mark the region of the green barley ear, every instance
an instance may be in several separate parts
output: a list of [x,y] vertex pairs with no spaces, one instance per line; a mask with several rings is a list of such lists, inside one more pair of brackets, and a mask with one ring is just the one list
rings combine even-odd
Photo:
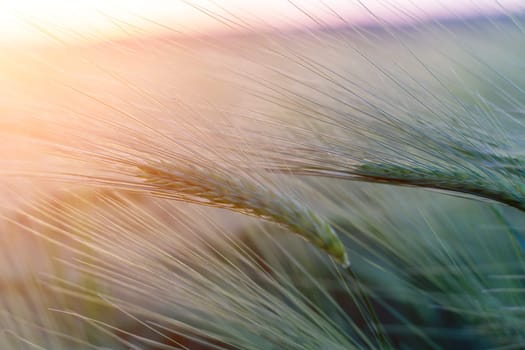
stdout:
[[330,225],[323,219],[311,210],[306,208],[295,200],[283,196],[257,182],[242,176],[221,176],[196,166],[185,166],[177,167],[161,162],[137,165],[139,175],[144,181],[151,193],[155,195],[226,209],[277,223],[305,239],[326,253],[333,259],[344,267],[350,266],[345,247]]
[[[498,169],[485,169],[480,166],[478,170],[484,170],[483,172],[451,166],[447,167],[433,167],[429,165],[422,167],[416,167],[412,165],[390,164],[385,162],[379,164],[365,163],[359,166],[354,170],[354,174],[357,178],[366,181],[432,188],[470,195],[485,198],[503,203],[523,211],[525,210],[525,186],[523,186],[523,178],[507,170],[502,166]],[[517,172],[522,171],[522,167],[510,170]]]

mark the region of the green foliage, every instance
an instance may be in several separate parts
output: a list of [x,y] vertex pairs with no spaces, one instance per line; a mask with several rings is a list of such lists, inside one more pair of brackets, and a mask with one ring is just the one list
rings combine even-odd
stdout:
[[[89,49],[69,56],[73,70],[42,64],[42,75],[49,74],[60,85],[59,102],[35,95],[29,112],[18,106],[22,119],[6,123],[3,142],[17,153],[6,152],[1,173],[6,197],[0,208],[5,236],[2,255],[13,270],[23,265],[9,244],[13,237],[28,237],[36,252],[27,259],[27,270],[18,283],[3,278],[0,348],[14,349],[22,347],[62,349],[389,349],[520,348],[524,346],[525,266],[523,237],[525,198],[523,147],[524,83],[521,59],[525,42],[519,16],[461,21],[455,25],[432,21],[401,29],[380,24],[374,32],[357,26],[339,30],[284,34],[254,33],[249,40],[234,37],[218,42],[199,39],[199,44],[142,42],[153,50],[134,51],[130,62],[124,61],[116,43],[105,50]],[[133,69],[139,56],[154,63],[139,70]],[[174,83],[174,78],[195,82],[195,86]],[[162,77],[150,82],[153,71]],[[182,69],[195,64],[193,73]],[[98,78],[96,85],[85,76]]]

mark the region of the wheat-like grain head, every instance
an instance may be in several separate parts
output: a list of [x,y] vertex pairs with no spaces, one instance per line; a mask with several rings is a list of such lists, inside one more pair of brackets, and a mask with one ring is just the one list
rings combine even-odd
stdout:
[[188,165],[181,167],[171,165],[164,163],[150,163],[136,166],[140,171],[139,175],[151,188],[151,192],[161,196],[172,197],[193,202],[197,202],[205,205],[227,209],[274,222],[284,226],[292,232],[302,237],[325,252],[336,261],[345,267],[350,264],[344,246],[330,225],[321,217],[292,198],[286,198],[278,193],[255,182],[247,180],[240,176],[223,177],[194,165]]

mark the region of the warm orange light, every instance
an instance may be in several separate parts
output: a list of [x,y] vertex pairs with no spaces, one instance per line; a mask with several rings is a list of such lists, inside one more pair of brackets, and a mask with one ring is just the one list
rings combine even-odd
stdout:
[[175,0],[152,1],[136,0],[0,0],[0,42],[13,44],[54,40],[99,40],[128,35],[134,31],[144,31],[155,30],[156,25],[147,20],[163,21],[169,19],[176,19],[179,24],[192,25],[199,25],[204,15],[184,2]]

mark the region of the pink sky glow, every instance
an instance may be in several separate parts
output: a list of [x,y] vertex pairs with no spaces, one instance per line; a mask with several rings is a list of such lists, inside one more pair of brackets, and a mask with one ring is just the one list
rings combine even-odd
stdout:
[[204,32],[229,30],[240,31],[245,27],[256,28],[301,26],[318,23],[335,25],[344,23],[340,16],[349,23],[362,23],[378,21],[370,15],[370,11],[382,20],[398,22],[402,22],[411,17],[423,17],[438,16],[517,11],[525,9],[524,0],[420,0],[252,0],[46,0],[0,0],[0,43],[13,43],[44,42],[54,36],[64,40],[92,41],[137,35],[151,35],[164,30],[162,26],[167,26],[183,34],[195,34]]

